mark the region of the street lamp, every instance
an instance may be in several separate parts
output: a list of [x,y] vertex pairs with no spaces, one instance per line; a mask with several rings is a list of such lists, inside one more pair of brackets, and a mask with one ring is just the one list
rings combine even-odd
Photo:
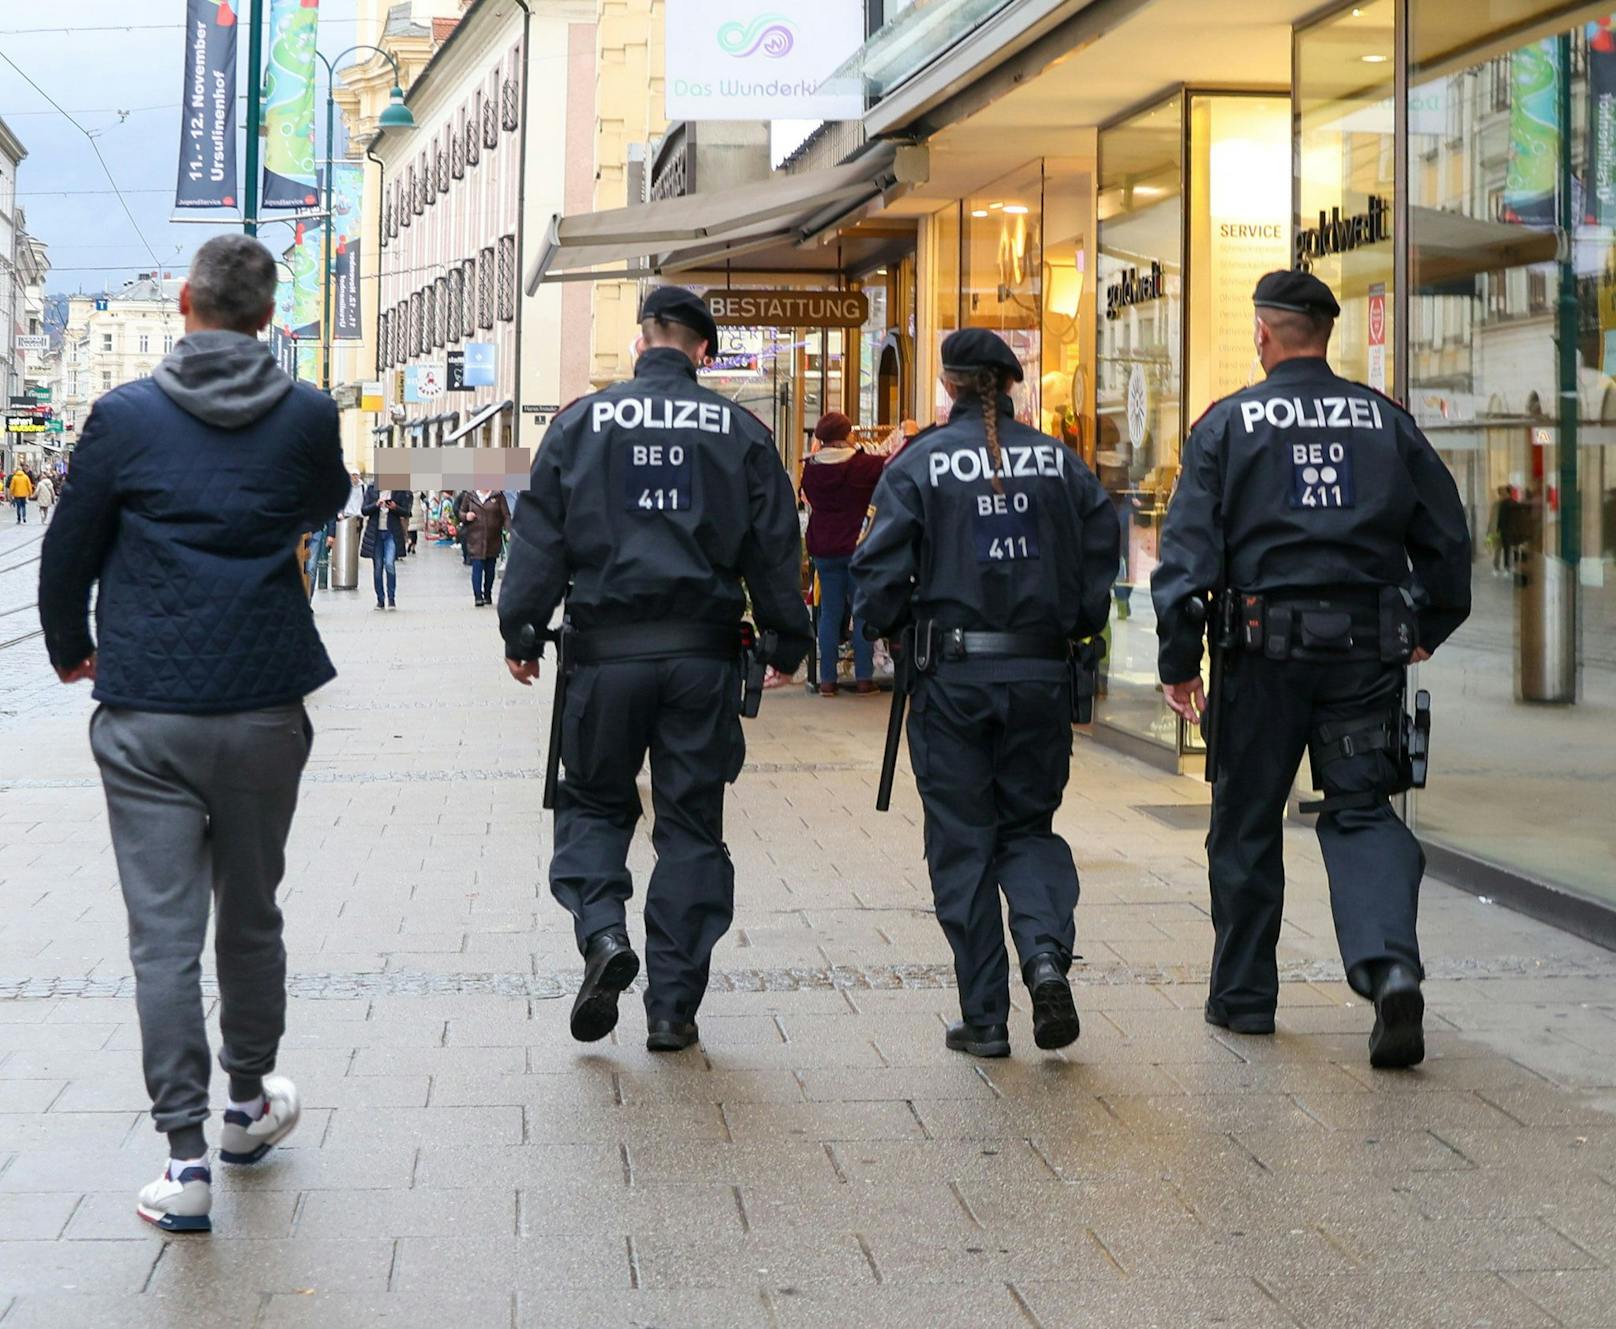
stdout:
[[336,64],[348,55],[361,51],[370,51],[384,58],[392,68],[395,80],[389,95],[389,104],[380,114],[377,122],[380,130],[410,130],[416,127],[415,118],[405,102],[399,63],[392,54],[374,45],[358,44],[329,59],[319,51],[314,52],[325,66],[328,77],[326,104],[326,153],[323,189],[324,198],[323,267],[323,304],[321,328],[321,388],[329,392],[331,385],[332,333],[332,236],[334,224],[333,203],[335,114],[334,85]]

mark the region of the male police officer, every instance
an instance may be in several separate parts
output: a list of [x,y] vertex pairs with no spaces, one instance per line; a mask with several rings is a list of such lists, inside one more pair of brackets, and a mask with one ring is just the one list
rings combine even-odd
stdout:
[[1335,376],[1324,359],[1339,306],[1326,285],[1308,273],[1280,271],[1266,275],[1255,288],[1255,343],[1268,379],[1215,404],[1190,431],[1152,585],[1160,638],[1159,665],[1167,701],[1182,717],[1198,722],[1208,705],[1200,679],[1202,625],[1209,591],[1233,596],[1221,682],[1213,690],[1217,766],[1208,846],[1215,945],[1206,1020],[1242,1034],[1271,1034],[1279,986],[1275,954],[1283,905],[1282,822],[1287,795],[1304,749],[1310,753],[1315,785],[1325,791],[1317,830],[1328,876],[1338,942],[1350,985],[1377,1006],[1369,1053],[1374,1066],[1413,1066],[1424,1056],[1416,911],[1424,855],[1389,804],[1388,794],[1407,787],[1398,763],[1407,664],[1427,658],[1469,615],[1471,541],[1454,481],[1408,414],[1380,394]]
[[713,319],[695,294],[661,286],[644,302],[634,379],[580,399],[557,416],[544,439],[514,517],[512,546],[498,606],[510,673],[525,685],[539,674],[532,628],[544,629],[564,595],[570,624],[562,752],[566,772],[557,796],[551,892],[572,913],[586,973],[571,1016],[572,1035],[582,1041],[600,1040],[616,1026],[618,997],[639,971],[625,931],[625,903],[632,891],[625,860],[641,806],[635,779],[650,749],[657,863],[645,894],[648,1048],[677,1051],[697,1041],[695,1017],[707,985],[711,950],[733,920],[734,873],[722,837],[724,789],[744,763],[738,663],[744,584],[758,625],[779,637],[771,663],[791,671],[806,652],[810,629],[800,587],[800,539],[792,489],[767,430],[750,414],[697,382],[696,370],[718,339]]
[[913,618],[909,666],[917,673],[908,732],[912,765],[925,811],[925,846],[938,918],[953,951],[963,1020],[947,1029],[947,1047],[981,1057],[1008,1055],[1009,971],[998,892],[1004,891],[1039,1048],[1059,1048],[1078,1038],[1079,1021],[1066,975],[1073,957],[1078,880],[1070,849],[1051,825],[1069,774],[1074,679],[1070,664],[1075,642],[1104,630],[1118,558],[1118,523],[1106,493],[1074,452],[1015,420],[1008,388],[1024,374],[1006,343],[984,328],[952,333],[941,348],[945,387],[954,403],[948,425],[922,433],[890,463],[875,493],[865,535],[854,557],[855,615],[887,633]]

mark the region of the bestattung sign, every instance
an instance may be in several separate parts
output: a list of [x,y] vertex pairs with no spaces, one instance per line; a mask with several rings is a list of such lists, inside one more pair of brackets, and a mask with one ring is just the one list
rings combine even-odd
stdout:
[[806,327],[847,328],[863,326],[869,316],[869,298],[861,291],[759,290],[715,289],[705,292],[704,300],[717,325],[736,327]]

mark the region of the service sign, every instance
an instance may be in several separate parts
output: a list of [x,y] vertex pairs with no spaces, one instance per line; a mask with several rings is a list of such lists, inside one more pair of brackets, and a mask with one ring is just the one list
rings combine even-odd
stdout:
[[831,76],[857,53],[864,40],[865,0],[665,0],[665,60],[666,117],[670,120],[744,120],[805,119],[846,121],[860,119],[865,110],[861,79]]
[[48,352],[50,348],[50,339],[48,335],[40,334],[19,334],[14,337],[14,344],[17,350],[28,352]]

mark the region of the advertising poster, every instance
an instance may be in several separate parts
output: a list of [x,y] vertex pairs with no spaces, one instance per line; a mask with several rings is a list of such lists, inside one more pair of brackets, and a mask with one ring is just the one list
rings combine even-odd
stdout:
[[315,55],[318,32],[318,0],[272,0],[267,38],[268,60],[264,84],[264,174],[262,207],[273,209],[311,208],[317,203],[314,113],[315,95]]
[[270,343],[273,356],[282,370],[294,379],[298,378],[297,341],[292,324],[293,286],[289,278],[291,249],[283,255],[279,265],[280,275],[276,291],[275,313],[270,330]]
[[1386,335],[1387,331],[1386,304],[1386,283],[1374,283],[1368,287],[1367,322],[1367,363],[1368,385],[1378,391],[1386,393]]
[[236,162],[237,26],[231,0],[187,0],[181,134],[175,204],[179,208],[235,207],[237,199],[237,167]]
[[860,48],[864,40],[865,0],[666,0],[666,115],[669,120],[771,120],[780,119],[855,120],[865,111],[862,83],[858,78],[831,78]]
[[1524,45],[1514,52],[1511,61],[1511,97],[1508,162],[1503,204],[1505,220],[1528,225],[1550,226],[1556,221],[1556,191],[1560,150],[1558,109],[1560,71],[1557,40],[1550,38]]
[[1588,175],[1585,202],[1585,220],[1590,224],[1608,227],[1616,226],[1616,33],[1612,29],[1612,18],[1605,17],[1587,26],[1588,129],[1587,134]]
[[464,359],[464,384],[468,388],[495,386],[496,372],[496,347],[494,343],[471,342],[466,344]]
[[333,255],[333,338],[338,341],[361,339],[363,335],[360,293],[362,228],[363,168],[361,162],[339,161],[333,166],[332,197]]

